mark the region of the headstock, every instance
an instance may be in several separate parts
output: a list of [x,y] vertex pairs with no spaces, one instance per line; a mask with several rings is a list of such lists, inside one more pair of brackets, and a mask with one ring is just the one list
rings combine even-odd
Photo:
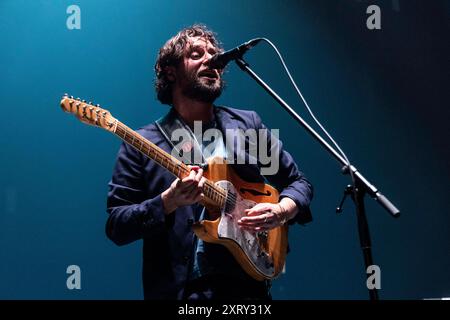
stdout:
[[108,110],[100,108],[100,105],[93,105],[92,102],[87,103],[85,100],[76,99],[72,96],[65,94],[62,99],[60,103],[62,109],[66,112],[74,114],[80,121],[84,123],[102,128],[109,131],[114,131],[117,120],[112,116]]

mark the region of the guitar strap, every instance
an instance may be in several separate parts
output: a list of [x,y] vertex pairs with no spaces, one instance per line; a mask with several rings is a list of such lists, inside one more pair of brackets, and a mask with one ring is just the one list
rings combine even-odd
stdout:
[[[189,165],[196,165],[205,170],[207,166],[202,150],[195,135],[190,128],[182,119],[178,114],[176,110],[172,107],[168,114],[161,118],[155,121],[155,125],[172,148],[172,155],[174,155],[174,151],[178,155],[178,159]],[[170,138],[178,139],[178,141],[174,141]],[[175,135],[173,133],[177,131]],[[181,143],[181,149],[179,148]]]

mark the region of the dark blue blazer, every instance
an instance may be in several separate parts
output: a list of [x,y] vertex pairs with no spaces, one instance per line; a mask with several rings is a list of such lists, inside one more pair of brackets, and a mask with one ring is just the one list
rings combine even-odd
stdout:
[[[195,205],[178,208],[175,212],[167,216],[163,213],[163,206],[160,194],[169,187],[175,178],[172,174],[128,145],[123,142],[118,153],[117,160],[109,186],[107,205],[108,219],[106,225],[106,234],[116,245],[124,245],[143,238],[143,283],[145,299],[182,299],[191,261],[194,236],[191,228],[194,218]],[[312,186],[298,169],[291,155],[283,150],[281,142],[277,139],[280,152],[280,166],[277,174],[264,177],[260,175],[260,164],[233,164],[232,167],[241,178],[250,182],[268,182],[280,191],[280,197],[289,197],[295,201],[300,211],[290,224],[297,222],[303,224],[311,220],[309,205],[312,198]],[[256,112],[216,106],[215,111],[216,120],[221,130],[234,129],[265,128]],[[153,123],[136,131],[170,154],[172,148]],[[248,145],[243,152],[248,153]]]

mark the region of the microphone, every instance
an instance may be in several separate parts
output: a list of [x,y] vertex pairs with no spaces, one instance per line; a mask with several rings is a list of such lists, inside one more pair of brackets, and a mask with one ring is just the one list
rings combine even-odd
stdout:
[[217,69],[223,69],[230,61],[243,57],[244,53],[256,45],[259,41],[263,40],[261,38],[257,38],[248,41],[230,50],[220,53],[218,53],[212,56],[208,64],[210,68]]

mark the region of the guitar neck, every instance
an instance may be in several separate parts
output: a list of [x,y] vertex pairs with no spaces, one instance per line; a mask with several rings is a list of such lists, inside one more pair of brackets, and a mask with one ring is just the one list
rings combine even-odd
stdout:
[[[117,120],[112,131],[115,134],[125,142],[140,152],[154,161],[180,179],[182,179],[189,175],[190,171],[189,167],[148,140],[121,122]],[[203,189],[206,200],[200,202],[204,204],[215,206],[221,208],[225,205],[226,199],[226,191],[219,187],[209,180],[206,180]]]

